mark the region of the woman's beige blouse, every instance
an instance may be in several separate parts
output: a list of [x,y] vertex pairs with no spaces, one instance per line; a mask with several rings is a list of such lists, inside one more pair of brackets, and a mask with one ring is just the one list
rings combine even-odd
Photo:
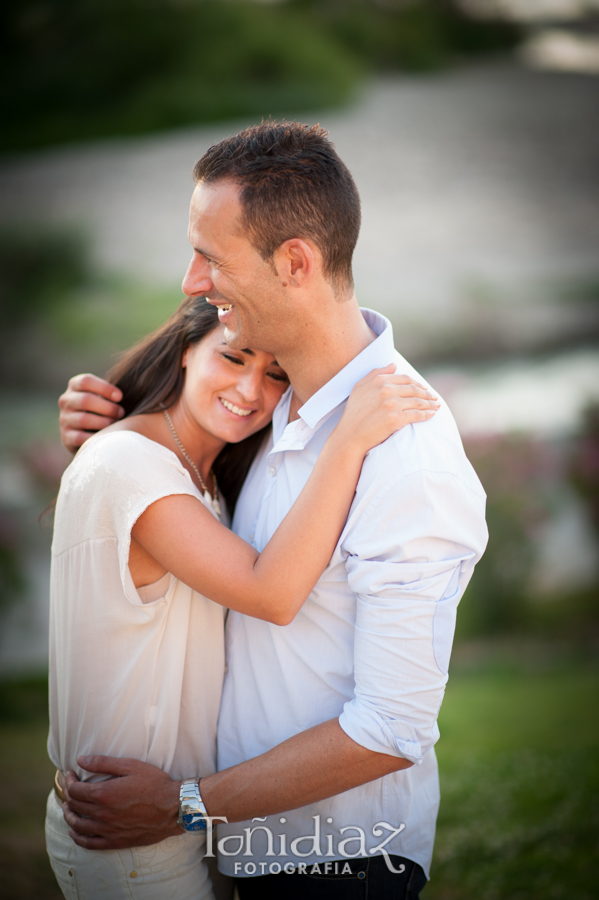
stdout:
[[72,768],[83,780],[91,776],[75,764],[78,755],[96,754],[134,758],[155,764],[176,779],[210,774],[216,770],[216,729],[224,669],[224,609],[169,575],[165,595],[144,604],[130,577],[128,561],[132,525],[149,505],[167,495],[190,494],[210,509],[173,452],[135,432],[119,431],[95,436],[83,446],[63,476],[57,503],[52,555],[50,626],[50,730],[48,748],[51,759],[62,772]]

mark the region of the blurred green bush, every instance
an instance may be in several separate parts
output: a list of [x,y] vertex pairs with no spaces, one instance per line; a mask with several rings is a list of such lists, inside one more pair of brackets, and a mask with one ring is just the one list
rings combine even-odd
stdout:
[[91,370],[102,373],[110,366],[112,356],[156,327],[167,318],[179,303],[181,295],[178,289],[150,288],[96,270],[90,259],[89,244],[84,229],[45,227],[22,223],[16,226],[0,229],[0,386],[13,390],[60,391],[74,372]]
[[487,493],[487,517],[489,541],[485,554],[477,566],[460,606],[456,635],[458,639],[505,634],[525,633],[548,637],[592,639],[599,627],[599,585],[592,584],[567,590],[558,587],[549,597],[539,598],[534,585],[540,528],[559,513],[568,483],[576,488],[599,537],[599,416],[596,409],[590,409],[579,434],[560,444],[538,440],[525,435],[509,434],[466,439],[465,449]]
[[570,480],[587,506],[591,522],[599,540],[599,405],[591,405],[586,409],[579,437],[570,462]]
[[23,528],[20,521],[13,511],[0,508],[0,611],[9,606],[12,602],[23,594],[27,583],[23,567],[21,548]]
[[468,440],[465,444],[467,453],[487,493],[487,522],[489,530],[489,542],[483,558],[478,564],[460,607],[458,619],[458,638],[495,634],[521,628],[526,621],[531,576],[535,559],[534,540],[536,530],[548,515],[547,488],[555,476],[555,462],[548,447],[524,436],[502,435]]
[[471,17],[456,0],[299,0],[297,5],[307,11],[329,32],[372,70],[385,71],[403,70],[412,71],[424,71],[438,68],[466,55],[503,51],[512,47],[518,41],[519,31],[512,25],[492,18],[483,20]]
[[0,229],[0,325],[6,338],[13,330],[32,324],[41,313],[53,308],[63,300],[68,293],[84,284],[90,279],[90,271],[87,246],[82,234],[71,229],[41,229],[21,225]]
[[1,12],[0,94],[4,118],[0,150],[9,151],[108,135],[127,135],[240,116],[280,115],[344,103],[364,73],[375,70],[436,68],[460,54],[501,49],[515,42],[515,30],[504,24],[471,20],[449,0],[413,0],[409,2],[382,2],[375,0],[296,0],[265,5],[244,0],[34,0],[5,0]]

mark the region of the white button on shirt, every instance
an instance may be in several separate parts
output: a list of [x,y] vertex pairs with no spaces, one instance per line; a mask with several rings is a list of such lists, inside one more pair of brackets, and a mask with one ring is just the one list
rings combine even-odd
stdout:
[[[220,713],[218,739],[219,769],[235,765],[318,723],[336,717],[349,737],[367,749],[411,760],[416,765],[326,800],[286,813],[284,827],[278,815],[256,824],[287,835],[285,861],[311,863],[347,855],[366,855],[390,835],[376,825],[405,826],[383,849],[418,862],[429,873],[438,803],[438,774],[433,746],[439,735],[436,721],[445,688],[458,602],[486,545],[485,492],[464,453],[455,423],[444,403],[432,420],[402,429],[367,455],[348,520],[328,567],[293,622],[284,628],[231,611],[227,624],[227,673]],[[299,410],[300,419],[288,424],[291,390],[284,395],[273,416],[273,436],[254,462],[239,499],[233,525],[236,532],[262,550],[301,491],[326,440],[340,418],[353,385],[373,369],[396,361],[397,371],[425,381],[394,349],[391,324],[379,314],[363,309],[368,326],[379,336]],[[265,830],[251,834],[252,861],[271,863]],[[221,856],[221,869],[230,874],[244,875],[245,855]],[[251,822],[219,827],[219,837],[229,836],[228,848]],[[289,848],[296,838],[314,834],[320,827],[320,836]],[[339,845],[351,835],[353,844]]]

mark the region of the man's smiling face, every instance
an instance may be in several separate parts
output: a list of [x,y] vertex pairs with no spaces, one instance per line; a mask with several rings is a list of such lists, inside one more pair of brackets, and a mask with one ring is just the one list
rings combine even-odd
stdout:
[[241,228],[241,208],[238,185],[227,180],[206,184],[201,182],[195,189],[191,200],[189,226],[189,239],[194,253],[182,285],[184,293],[189,296],[202,295],[219,308],[219,318],[225,327],[225,339],[232,348],[241,349],[248,347],[275,352],[284,322],[283,310],[284,306],[281,283],[271,263],[261,257]]

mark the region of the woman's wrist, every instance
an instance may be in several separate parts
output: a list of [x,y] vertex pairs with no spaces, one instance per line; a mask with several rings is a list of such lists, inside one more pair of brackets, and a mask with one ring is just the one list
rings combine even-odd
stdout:
[[344,426],[342,420],[335,428],[328,439],[323,450],[328,450],[335,458],[339,463],[343,458],[349,464],[362,462],[366,454],[372,448],[361,441],[359,434]]

